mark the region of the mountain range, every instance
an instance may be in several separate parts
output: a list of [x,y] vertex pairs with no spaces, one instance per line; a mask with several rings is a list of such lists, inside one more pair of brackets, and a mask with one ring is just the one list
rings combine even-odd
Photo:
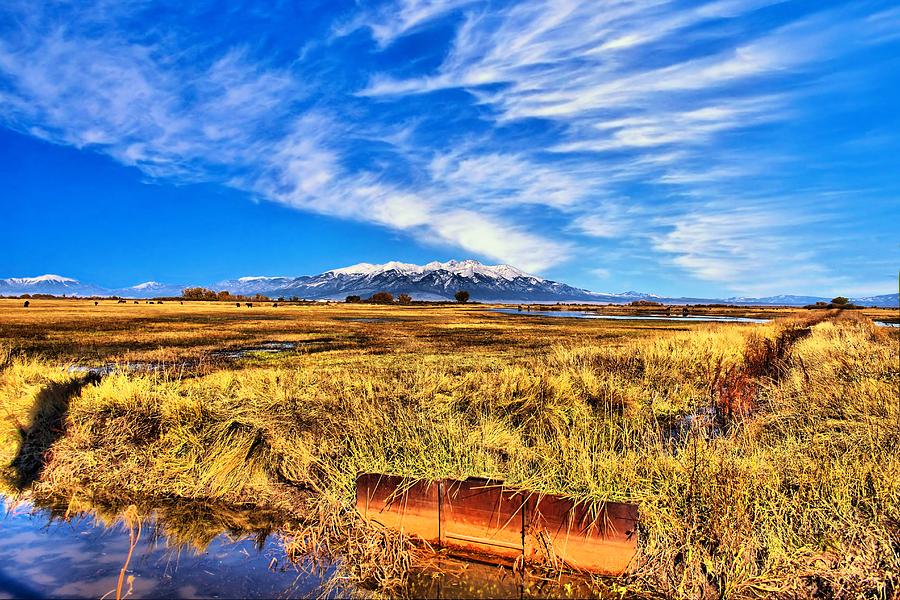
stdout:
[[[450,261],[417,265],[393,261],[380,265],[366,263],[330,270],[317,275],[293,277],[285,276],[253,276],[223,281],[203,287],[246,295],[261,294],[275,298],[281,297],[317,300],[342,300],[349,295],[369,296],[377,291],[386,291],[395,295],[406,294],[417,300],[452,300],[457,291],[466,290],[474,301],[514,303],[519,302],[567,302],[626,303],[638,300],[683,304],[721,303],[744,305],[776,305],[797,306],[830,301],[828,297],[785,295],[765,297],[696,298],[684,297],[667,297],[631,291],[620,293],[599,293],[534,276],[509,265],[485,265],[475,260]],[[150,281],[125,288],[109,289],[57,275],[44,275],[37,277],[17,277],[0,280],[0,296],[17,296],[27,294],[45,294],[73,296],[117,296],[139,298],[179,296],[183,287]],[[855,303],[868,306],[892,307],[900,305],[897,293],[850,299]]]

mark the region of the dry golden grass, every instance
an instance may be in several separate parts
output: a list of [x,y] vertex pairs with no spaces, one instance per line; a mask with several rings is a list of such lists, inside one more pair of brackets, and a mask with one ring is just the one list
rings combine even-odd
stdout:
[[[488,476],[530,489],[563,494],[588,502],[627,501],[640,505],[640,551],[628,575],[616,584],[635,594],[686,597],[812,596],[891,596],[900,586],[900,355],[897,332],[879,330],[862,314],[797,313],[797,317],[764,325],[696,324],[548,319],[491,314],[478,307],[286,306],[246,309],[211,304],[99,306],[63,303],[2,322],[13,357],[0,356],[0,455],[10,490],[31,479],[36,496],[101,499],[113,505],[158,499],[218,503],[288,516],[292,524],[282,528],[289,552],[341,555],[349,576],[386,589],[400,589],[410,568],[425,556],[405,540],[360,521],[352,507],[354,478],[364,470],[426,478]],[[99,362],[159,356],[198,359],[222,347],[251,346],[263,341],[312,340],[319,346],[174,372],[109,374],[98,383],[77,387],[59,365],[84,357]],[[716,413],[688,424],[682,417],[707,409]],[[63,423],[48,435],[47,421]],[[391,319],[373,323],[348,319]]]

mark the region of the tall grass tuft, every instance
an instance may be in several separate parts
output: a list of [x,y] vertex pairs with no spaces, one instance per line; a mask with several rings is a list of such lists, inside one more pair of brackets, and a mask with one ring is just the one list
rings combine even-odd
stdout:
[[[338,556],[348,577],[380,588],[395,589],[428,554],[397,534],[363,522],[352,509],[357,472],[383,472],[419,478],[486,476],[537,491],[565,495],[582,502],[628,501],[640,505],[639,552],[622,583],[633,593],[679,597],[815,596],[889,597],[900,589],[900,381],[898,341],[856,316],[829,315],[827,319],[787,320],[752,328],[721,325],[613,345],[572,342],[506,362],[486,357],[461,370],[453,355],[390,362],[358,360],[297,367],[263,365],[187,378],[116,373],[81,389],[67,402],[64,433],[46,450],[34,491],[58,494],[213,501],[285,512],[297,521],[285,531],[286,546],[291,553]],[[0,375],[0,397],[3,407],[0,446],[4,465],[12,465],[22,445],[21,430],[40,423],[31,410],[43,389],[68,380],[57,368],[19,356]]]

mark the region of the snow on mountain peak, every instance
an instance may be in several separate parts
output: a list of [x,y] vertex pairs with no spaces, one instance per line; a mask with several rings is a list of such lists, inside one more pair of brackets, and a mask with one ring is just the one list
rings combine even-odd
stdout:
[[239,282],[247,282],[266,281],[286,279],[290,279],[289,277],[281,276],[245,276],[238,279]]
[[414,264],[404,263],[397,261],[392,261],[382,264],[360,263],[346,267],[327,271],[327,273],[331,273],[337,275],[372,275],[394,270],[398,271],[405,274],[415,274],[424,272],[424,268]]
[[43,283],[78,284],[77,280],[53,274],[46,274],[41,276],[31,277],[10,278],[5,281],[15,285],[33,285]]
[[452,260],[445,262],[433,261],[421,266],[397,261],[392,261],[382,264],[361,263],[347,267],[331,270],[327,272],[336,275],[374,275],[394,270],[406,275],[415,274],[424,274],[439,270],[444,270],[465,277],[471,277],[476,274],[495,279],[513,280],[517,277],[533,278],[539,281],[543,281],[543,279],[526,273],[512,266],[503,264],[497,265],[485,265],[476,260],[469,259],[460,261]]

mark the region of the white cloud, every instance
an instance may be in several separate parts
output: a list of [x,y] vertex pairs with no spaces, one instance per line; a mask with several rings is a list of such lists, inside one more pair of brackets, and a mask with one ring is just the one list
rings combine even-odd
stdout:
[[[205,62],[181,64],[171,57],[192,52],[167,46],[167,42],[137,43],[122,36],[113,22],[93,21],[81,32],[76,22],[69,27],[21,29],[17,39],[0,40],[0,79],[10,86],[0,118],[6,125],[57,143],[96,149],[156,177],[196,180],[219,179],[264,198],[303,210],[370,223],[407,232],[426,242],[452,245],[496,259],[535,268],[549,266],[566,258],[566,245],[530,232],[510,218],[461,209],[467,205],[527,202],[564,205],[574,197],[576,186],[565,175],[527,163],[523,158],[494,153],[482,156],[458,153],[431,161],[434,166],[445,165],[430,184],[400,185],[372,172],[354,172],[343,163],[340,137],[355,132],[350,123],[329,118],[320,109],[292,119],[290,106],[307,95],[307,85],[289,71],[270,67],[244,49],[234,48]],[[437,3],[419,2],[390,27],[373,29],[385,43],[449,8]],[[506,169],[506,179],[492,177],[490,169]]]
[[661,221],[669,228],[666,233],[652,235],[651,239],[654,249],[670,256],[672,263],[705,280],[719,283],[736,292],[748,294],[785,293],[785,290],[810,289],[823,284],[828,279],[828,270],[815,259],[815,255],[793,233],[797,227],[810,225],[814,219],[808,216],[774,208],[771,202],[760,202],[753,205],[729,207],[720,203],[694,206],[691,210]]
[[[65,20],[24,2],[0,42],[0,124],[60,144],[94,149],[156,177],[224,182],[260,197],[304,210],[402,231],[425,243],[448,245],[538,271],[582,253],[569,239],[644,242],[683,271],[702,279],[737,286],[755,278],[822,276],[820,261],[798,249],[786,224],[808,222],[821,214],[814,203],[800,204],[790,214],[753,200],[754,195],[784,190],[759,190],[791,159],[764,145],[755,153],[735,138],[795,118],[794,105],[806,92],[793,80],[828,69],[828,61],[874,40],[892,39],[896,10],[867,15],[857,8],[826,9],[760,34],[758,25],[744,29],[741,18],[777,0],[718,0],[689,7],[667,0],[611,0],[602,6],[573,0],[526,0],[499,6],[468,0],[403,0],[371,9],[363,5],[334,29],[330,44],[340,44],[351,31],[368,30],[381,52],[403,37],[438,24],[455,26],[454,40],[437,69],[406,79],[389,72],[373,73],[364,89],[340,89],[317,70],[315,40],[304,40],[296,63],[278,66],[249,46],[215,50],[184,43],[174,31],[129,32],[119,21],[134,4],[73,5]],[[404,96],[461,87],[478,112],[478,131],[423,143],[421,134],[437,116],[422,112],[396,124]],[[352,151],[368,143],[390,150],[363,166],[352,160]],[[360,70],[367,56],[353,54]]]
[[567,246],[494,221],[486,216],[471,211],[459,210],[439,215],[431,226],[447,242],[455,243],[469,250],[504,260],[514,259],[514,264],[527,271],[539,272],[568,258],[570,250]]
[[591,190],[592,182],[583,177],[577,178],[562,165],[539,164],[522,155],[495,153],[480,153],[466,150],[449,153],[441,153],[434,156],[429,165],[429,173],[433,183],[445,189],[448,197],[458,201],[466,201],[473,204],[495,207],[501,206],[513,207],[532,204],[556,207],[565,207],[576,203]]
[[372,36],[382,48],[388,46],[397,39],[414,31],[424,25],[468,5],[474,4],[474,0],[405,0],[397,4],[387,4],[373,14],[363,12],[335,28],[335,33],[338,37],[347,35],[360,28],[368,28]]
[[[390,183],[372,172],[350,173],[341,166],[338,154],[330,148],[333,135],[343,129],[339,123],[322,115],[308,114],[297,121],[292,132],[275,147],[262,174],[253,180],[239,182],[239,186],[252,189],[264,197],[298,208],[337,217],[372,223],[409,233],[425,243],[450,245],[536,271],[544,269],[566,259],[569,254],[569,246],[546,237],[529,232],[508,219],[461,208],[465,194],[495,184],[488,180],[464,183],[456,180],[460,167],[449,158],[436,159],[437,168],[447,169],[446,182],[437,177],[436,183],[415,187],[407,187]],[[489,159],[504,161],[502,156]]]

